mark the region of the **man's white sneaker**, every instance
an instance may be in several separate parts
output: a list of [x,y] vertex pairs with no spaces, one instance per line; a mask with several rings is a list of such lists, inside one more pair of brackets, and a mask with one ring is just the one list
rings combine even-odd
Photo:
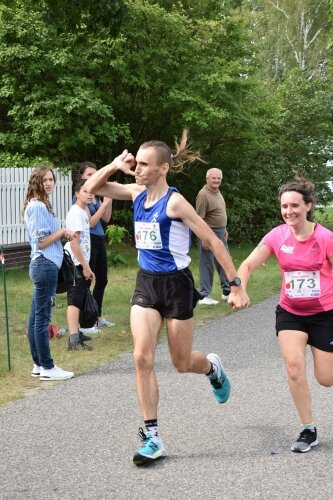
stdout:
[[213,299],[209,296],[207,296],[202,299],[198,301],[198,304],[203,305],[215,305],[219,303],[219,301]]
[[40,380],[43,381],[53,381],[64,380],[72,378],[74,375],[74,373],[63,370],[59,367],[55,365],[54,366],[54,367],[50,369],[46,369],[42,367],[41,366],[40,373]]
[[31,374],[32,377],[39,377],[40,375],[40,373],[41,367],[35,364],[34,363],[33,368]]
[[222,299],[223,300],[228,300],[229,296],[230,295],[226,295],[222,293],[222,297],[221,295]]
[[97,327],[110,327],[108,328],[115,326],[115,323],[109,321],[102,317],[98,319],[97,323]]
[[79,328],[79,331],[85,334],[96,334],[100,332],[97,326],[94,326],[90,328]]

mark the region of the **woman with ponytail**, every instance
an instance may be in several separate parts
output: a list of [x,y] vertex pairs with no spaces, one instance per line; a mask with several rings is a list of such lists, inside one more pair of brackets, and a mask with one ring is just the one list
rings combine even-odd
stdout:
[[[276,334],[285,364],[289,388],[302,426],[301,432],[291,447],[292,452],[304,453],[309,451],[318,444],[317,430],[313,421],[311,395],[306,373],[307,345],[310,345],[314,366],[314,375],[320,385],[331,388],[333,384],[333,289],[332,276],[333,254],[333,232],[313,221],[315,204],[314,185],[304,177],[297,177],[279,189],[280,210],[284,224],[279,225],[266,234],[255,250],[247,257],[238,270],[239,275],[245,288],[252,273],[274,254],[279,264],[282,277],[280,299],[276,309]],[[230,306],[237,298],[231,293],[229,300]]]

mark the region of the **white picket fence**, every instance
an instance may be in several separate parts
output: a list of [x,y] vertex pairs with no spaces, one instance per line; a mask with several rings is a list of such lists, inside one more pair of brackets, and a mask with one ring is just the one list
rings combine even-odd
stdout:
[[[28,240],[21,213],[27,189],[29,178],[33,168],[0,168],[0,245],[24,243]],[[54,168],[56,179],[56,186],[50,200],[57,216],[61,221],[63,225],[68,211],[72,203],[72,177],[70,172],[67,176]]]

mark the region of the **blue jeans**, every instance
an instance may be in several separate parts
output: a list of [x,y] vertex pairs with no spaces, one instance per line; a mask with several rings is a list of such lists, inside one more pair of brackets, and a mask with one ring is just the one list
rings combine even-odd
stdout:
[[[200,240],[198,240],[198,244],[200,264],[200,287],[199,292],[205,297],[210,295],[212,287],[213,282],[214,270],[214,265],[219,274],[220,282],[223,294],[225,295],[229,295],[231,290],[229,284],[227,277],[223,269],[215,258],[213,253],[209,250],[207,251],[202,248],[202,244]],[[221,240],[228,251],[228,247],[227,243],[224,239],[225,229],[223,228],[211,228],[217,237]]]
[[48,326],[51,320],[51,308],[54,301],[58,276],[58,268],[54,263],[42,256],[30,262],[29,273],[30,278],[34,284],[34,288],[30,315],[28,327],[28,336],[32,358],[35,364],[47,369],[53,368],[54,364],[50,351]]

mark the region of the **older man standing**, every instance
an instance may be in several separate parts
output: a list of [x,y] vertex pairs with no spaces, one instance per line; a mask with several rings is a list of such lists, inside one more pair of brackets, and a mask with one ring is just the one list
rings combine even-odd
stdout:
[[[228,234],[226,229],[227,223],[226,205],[223,197],[219,189],[221,185],[223,176],[222,171],[216,168],[210,168],[206,174],[206,184],[199,192],[196,199],[196,210],[198,214],[211,228],[216,235],[224,244],[228,250],[227,242]],[[214,264],[219,274],[222,291],[222,300],[227,300],[230,293],[230,286],[226,275],[223,269],[215,259],[207,244],[203,241],[199,240],[198,244],[199,248],[200,268],[200,292],[204,298],[198,302],[202,305],[213,305],[219,302],[210,297],[213,282],[214,268]]]

